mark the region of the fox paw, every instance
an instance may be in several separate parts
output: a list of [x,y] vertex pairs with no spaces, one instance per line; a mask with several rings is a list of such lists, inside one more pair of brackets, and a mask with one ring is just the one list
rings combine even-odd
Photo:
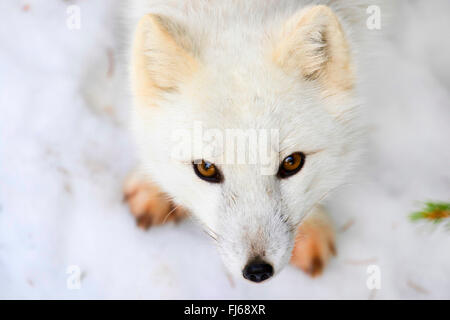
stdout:
[[324,267],[332,256],[336,255],[335,242],[335,236],[333,226],[327,215],[322,211],[314,213],[303,222],[299,228],[296,239],[296,243],[293,250],[290,263],[301,269],[306,273],[313,277],[320,275],[323,271]]
[[124,186],[124,200],[128,203],[131,213],[135,216],[137,225],[144,230],[149,228],[151,226],[163,224],[167,222],[180,220],[186,216],[185,210],[175,205],[161,189],[150,181],[145,179],[137,173],[132,173],[126,180]]

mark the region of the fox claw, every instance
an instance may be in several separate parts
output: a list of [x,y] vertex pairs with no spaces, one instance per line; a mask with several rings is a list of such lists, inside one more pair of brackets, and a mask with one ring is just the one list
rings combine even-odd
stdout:
[[149,228],[153,225],[159,225],[171,221],[177,221],[183,218],[186,214],[183,209],[175,206],[165,193],[160,190],[157,186],[146,180],[134,172],[125,182],[123,201],[128,203],[131,213],[135,216],[137,225],[140,228],[145,230]]
[[304,272],[313,277],[319,276],[323,271],[328,261],[331,257],[336,255],[335,238],[333,227],[329,219],[321,210],[320,212],[314,213],[304,221],[299,228],[296,240],[296,244],[293,251],[291,259],[291,264],[298,267],[304,271]]

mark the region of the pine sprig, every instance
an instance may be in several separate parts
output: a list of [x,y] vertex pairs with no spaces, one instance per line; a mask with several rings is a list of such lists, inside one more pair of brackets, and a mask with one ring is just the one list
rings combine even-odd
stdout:
[[434,222],[435,223],[439,223],[445,220],[447,221],[450,220],[450,203],[440,202],[426,202],[423,209],[421,211],[415,212],[410,215],[410,219],[413,221],[425,220]]

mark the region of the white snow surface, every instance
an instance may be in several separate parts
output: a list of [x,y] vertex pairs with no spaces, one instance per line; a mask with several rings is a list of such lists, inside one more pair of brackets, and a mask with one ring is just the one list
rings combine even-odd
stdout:
[[[146,232],[139,230],[122,199],[122,181],[135,163],[134,149],[127,130],[127,99],[122,93],[123,80],[118,66],[120,39],[116,21],[120,1],[2,0],[0,4],[0,298],[57,299],[134,299],[450,299],[450,232],[444,228],[412,223],[407,216],[427,200],[450,201],[450,42],[448,42],[450,1],[404,1],[393,17],[388,39],[377,46],[382,58],[374,62],[367,91],[367,115],[370,122],[368,152],[355,181],[334,194],[327,205],[338,230],[337,239],[338,256],[332,260],[321,277],[312,279],[290,265],[276,277],[264,284],[253,284],[228,275],[212,242],[193,221],[165,225]],[[69,30],[66,25],[68,6],[73,4],[81,8],[81,30]],[[366,269],[371,265],[379,266],[382,288],[370,291],[366,283],[370,276]],[[78,266],[81,271],[81,289],[68,289],[68,266]]]

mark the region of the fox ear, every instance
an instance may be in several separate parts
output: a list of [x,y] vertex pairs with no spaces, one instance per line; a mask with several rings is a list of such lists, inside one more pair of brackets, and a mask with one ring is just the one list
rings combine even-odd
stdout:
[[166,18],[158,15],[148,14],[141,19],[137,27],[132,48],[132,65],[131,67],[132,85],[135,96],[140,97],[151,97],[169,91],[176,91],[181,83],[187,79],[197,69],[197,62],[193,55],[193,47],[185,32],[180,26]]
[[304,79],[308,81],[319,80],[329,89],[348,90],[353,86],[353,76],[349,46],[337,17],[329,7],[320,5],[302,9],[290,19],[286,24],[281,35],[281,39],[275,47],[273,58],[277,64],[289,73],[296,73]]

